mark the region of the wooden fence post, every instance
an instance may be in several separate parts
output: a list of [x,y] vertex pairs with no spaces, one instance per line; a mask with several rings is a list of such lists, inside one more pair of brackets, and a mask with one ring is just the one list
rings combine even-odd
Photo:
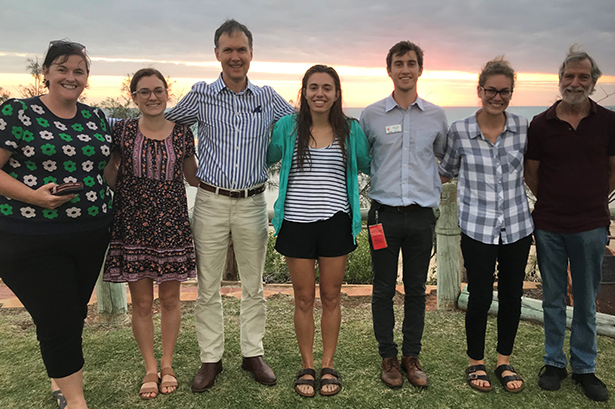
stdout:
[[436,243],[437,255],[437,309],[452,310],[456,308],[457,300],[461,292],[460,247],[460,231],[457,220],[457,194],[456,196],[457,184],[455,180],[447,183],[443,184],[439,209],[440,215],[437,221],[435,230],[437,239]]
[[128,322],[127,309],[126,283],[118,283],[104,282],[102,279],[102,270],[96,284],[96,291],[98,312],[100,319],[106,322],[122,324]]

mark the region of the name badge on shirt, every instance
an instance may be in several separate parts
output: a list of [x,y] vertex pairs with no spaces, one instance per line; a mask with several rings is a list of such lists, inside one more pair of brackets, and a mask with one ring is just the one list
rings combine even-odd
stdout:
[[386,126],[385,131],[386,129],[386,134],[398,133],[402,131],[402,126],[398,124],[396,125],[394,125]]

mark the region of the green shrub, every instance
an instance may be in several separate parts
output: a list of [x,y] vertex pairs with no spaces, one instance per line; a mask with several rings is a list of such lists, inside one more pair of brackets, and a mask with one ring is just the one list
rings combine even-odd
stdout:
[[267,251],[264,270],[263,279],[265,283],[285,283],[290,282],[290,277],[284,256],[283,256],[275,250],[276,237],[274,237],[273,232],[270,232],[267,247]]

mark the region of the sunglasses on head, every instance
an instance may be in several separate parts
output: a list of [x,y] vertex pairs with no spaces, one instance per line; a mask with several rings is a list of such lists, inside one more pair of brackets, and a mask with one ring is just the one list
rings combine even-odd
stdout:
[[83,45],[79,43],[65,40],[54,40],[49,43],[49,50],[53,47],[57,47],[68,46],[84,52],[85,53],[87,48]]

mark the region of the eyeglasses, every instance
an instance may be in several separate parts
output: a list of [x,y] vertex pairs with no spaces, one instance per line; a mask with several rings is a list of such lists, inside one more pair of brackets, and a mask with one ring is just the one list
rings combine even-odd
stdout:
[[500,94],[501,98],[504,99],[509,99],[512,95],[513,91],[512,90],[507,88],[499,90],[497,90],[493,88],[486,88],[480,87],[488,98],[493,98],[498,94]]
[[132,93],[132,94],[136,96],[137,94],[140,98],[146,99],[150,97],[153,92],[156,97],[160,97],[162,96],[166,93],[166,89],[161,87],[158,87],[153,90],[147,89],[146,88],[140,89]]
[[49,50],[53,47],[57,47],[68,46],[84,52],[85,54],[86,52],[86,47],[82,44],[65,40],[54,40],[49,43]]

